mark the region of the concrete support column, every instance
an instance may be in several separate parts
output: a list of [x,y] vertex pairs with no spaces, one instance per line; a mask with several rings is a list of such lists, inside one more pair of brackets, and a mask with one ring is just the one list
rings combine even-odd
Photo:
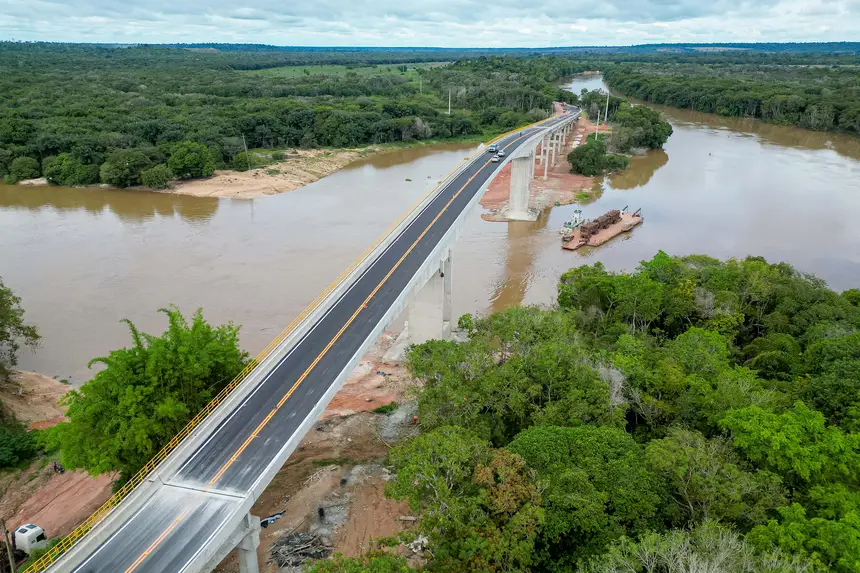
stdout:
[[546,155],[543,160],[542,164],[544,168],[543,179],[543,180],[547,180],[548,169],[549,165],[549,147],[546,147],[545,152],[546,150]]
[[440,262],[439,268],[422,288],[417,293],[408,308],[408,332],[410,344],[420,344],[432,339],[447,339],[450,335],[452,312],[451,302],[452,280],[452,267],[450,251],[445,259]]
[[529,155],[529,178],[530,182],[534,177],[535,175],[535,171],[536,149],[532,149]]
[[558,145],[558,139],[557,134],[553,134],[553,142],[551,150],[551,164],[555,166],[556,160],[556,153]]
[[242,539],[237,546],[237,553],[240,573],[259,573],[259,569],[257,555],[257,548],[260,543],[260,519],[248,514],[245,519],[248,529],[247,534]]
[[440,271],[443,276],[443,293],[442,316],[442,325],[443,331],[451,332],[452,326],[452,280],[453,276],[452,269],[452,256],[449,250],[448,256],[441,265]]
[[513,158],[511,162],[512,167],[511,172],[510,195],[507,215],[508,219],[517,220],[533,220],[534,218],[529,211],[530,191],[530,176],[532,167],[529,164],[533,165],[533,160],[531,156]]

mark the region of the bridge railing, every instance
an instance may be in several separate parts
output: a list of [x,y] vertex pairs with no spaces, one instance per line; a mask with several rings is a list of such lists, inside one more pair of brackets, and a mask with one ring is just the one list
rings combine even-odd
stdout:
[[[388,238],[390,234],[408,218],[429,197],[440,190],[453,173],[461,169],[483,151],[481,147],[448,172],[440,181],[421,196],[346,269],[277,335],[257,356],[250,361],[237,376],[220,391],[218,395],[196,414],[182,430],[169,440],[165,446],[99,508],[75,529],[28,567],[23,573],[39,573],[46,570],[100,522],[154,472],[157,467],[221,404],[225,401],[259,364],[263,362],[299,325],[319,307],[332,292]],[[493,143],[521,130],[541,124],[547,119],[503,133],[487,143]]]

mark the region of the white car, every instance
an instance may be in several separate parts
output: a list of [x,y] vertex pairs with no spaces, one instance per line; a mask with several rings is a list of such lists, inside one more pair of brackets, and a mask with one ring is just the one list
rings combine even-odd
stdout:
[[492,156],[490,161],[494,163],[496,163],[500,161],[500,159],[499,155],[496,155]]
[[505,152],[503,149],[499,149],[497,153],[498,157],[503,157],[505,156]]

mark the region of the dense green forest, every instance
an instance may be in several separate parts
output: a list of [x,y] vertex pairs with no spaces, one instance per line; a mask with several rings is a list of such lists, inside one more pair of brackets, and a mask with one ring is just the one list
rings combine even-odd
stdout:
[[850,65],[793,65],[775,64],[768,58],[747,56],[746,60],[718,63],[690,60],[670,63],[624,64],[607,66],[603,76],[609,85],[629,96],[655,103],[723,115],[756,118],[768,122],[819,130],[841,130],[860,135],[860,75],[855,61]]
[[[91,46],[4,44],[0,47],[0,174],[12,182],[42,175],[55,184],[79,185],[103,182],[122,187],[173,177],[183,178],[205,176],[217,167],[231,165],[243,149],[243,135],[249,148],[342,147],[500,132],[547,116],[552,100],[574,99],[555,84],[560,77],[586,68],[563,58],[552,57],[518,58],[485,58],[439,67],[402,68],[402,73],[352,73],[316,76],[312,65],[299,76],[259,75],[234,69],[284,64],[281,53],[200,51],[154,47],[115,48]],[[333,62],[349,65],[369,65],[376,60],[344,54]],[[450,91],[453,113],[446,115]]]
[[[429,538],[430,571],[547,571],[612,572],[693,571],[760,572],[860,572],[860,291],[833,292],[819,279],[757,257],[723,262],[701,255],[674,258],[661,252],[631,273],[609,273],[600,263],[574,268],[560,278],[557,309],[515,308],[477,320],[466,314],[459,323],[469,334],[468,342],[431,341],[413,348],[407,357],[410,370],[424,384],[418,399],[422,435],[392,449],[389,460],[398,473],[387,492],[421,514],[418,530]],[[400,559],[375,556],[378,571],[404,571]],[[320,566],[317,571],[367,570],[344,564]]]
[[[703,51],[701,46],[681,45],[672,50],[644,46],[613,50],[566,48],[540,50],[308,49],[234,45],[144,46],[128,47],[0,42],[0,175],[8,182],[44,176],[53,184],[83,185],[101,182],[123,187],[142,184],[164,188],[171,179],[208,176],[215,168],[248,165],[243,150],[301,147],[346,147],[417,140],[488,136],[545,117],[553,99],[575,103],[578,97],[557,87],[560,77],[592,69],[606,70],[607,82],[629,95],[661,103],[733,115],[742,115],[817,129],[860,130],[856,66],[860,59],[849,45],[798,45],[792,49],[723,45],[743,50]],[[449,93],[453,112],[447,115]]]

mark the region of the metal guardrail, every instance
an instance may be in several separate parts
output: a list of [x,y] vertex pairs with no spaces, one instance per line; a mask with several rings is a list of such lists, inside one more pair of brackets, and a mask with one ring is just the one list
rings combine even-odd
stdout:
[[[483,152],[479,149],[447,173],[439,183],[421,196],[346,269],[298,315],[229,383],[177,434],[127,482],[82,523],[56,545],[29,566],[23,573],[39,573],[44,571],[68,551],[93,528],[97,525],[150,475],[180,444],[197,427],[240,385],[257,366],[261,363],[335,290],[347,276],[366,260],[381,243],[421,205],[428,197],[442,188],[442,184],[456,171]],[[492,139],[489,143],[493,143],[516,132],[541,124],[547,120],[537,122],[506,132]]]

